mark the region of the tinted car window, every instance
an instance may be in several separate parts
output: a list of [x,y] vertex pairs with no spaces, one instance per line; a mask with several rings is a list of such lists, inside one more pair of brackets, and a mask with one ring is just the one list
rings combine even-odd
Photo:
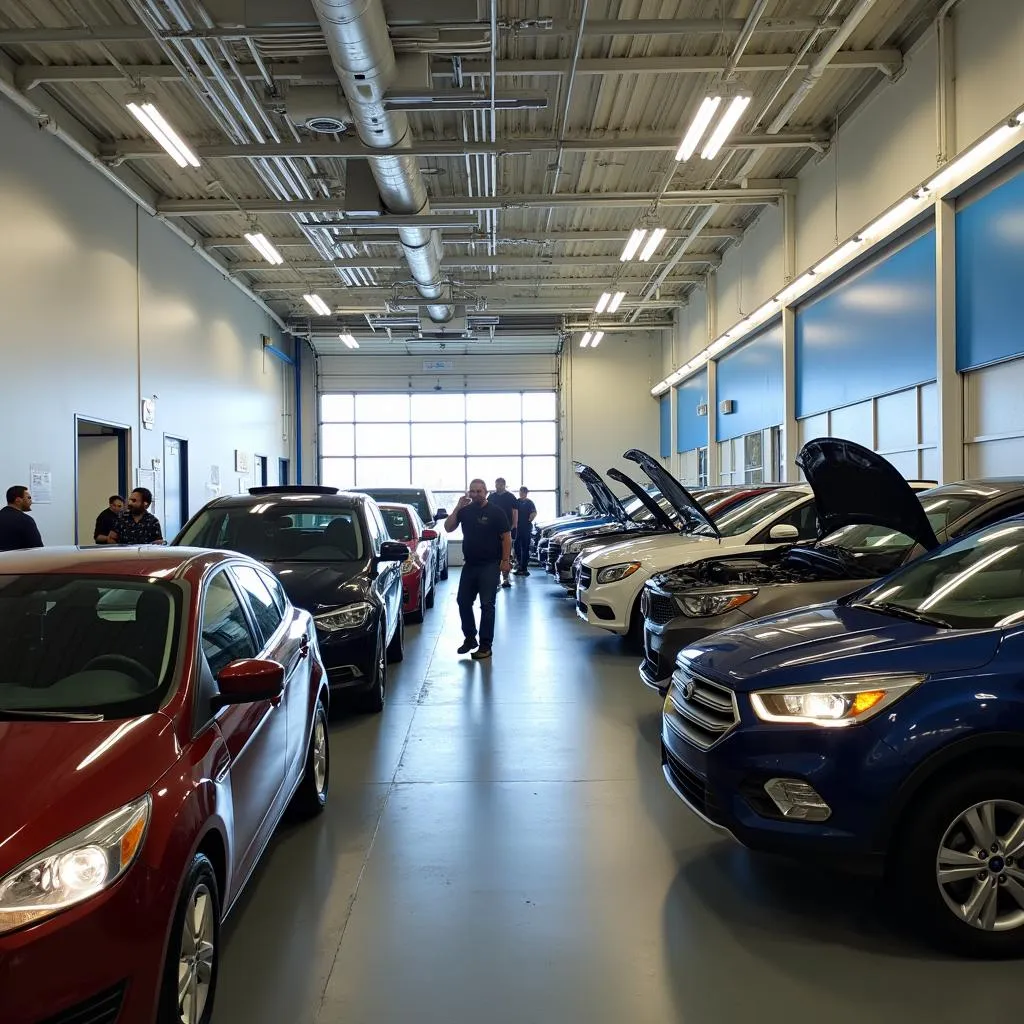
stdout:
[[268,643],[283,621],[281,612],[259,573],[250,566],[233,566],[232,571],[245,594],[263,638],[264,644]]
[[338,562],[361,561],[364,557],[364,536],[358,508],[303,501],[300,507],[290,503],[264,502],[249,506],[213,506],[201,512],[179,537],[177,544],[219,548],[241,552],[262,561]]
[[415,537],[413,526],[409,514],[400,509],[381,508],[380,511],[390,538],[397,541],[412,541]]
[[412,505],[425,522],[433,521],[432,511],[425,491],[414,489],[397,489],[369,488],[362,492],[371,495],[377,502],[404,504]]
[[[775,489],[757,495],[731,509],[715,519],[719,531],[723,537],[738,536],[761,528],[769,524],[781,510],[801,497],[806,497],[805,492],[789,489]],[[705,526],[693,531],[701,535],[714,535]],[[799,528],[798,521],[792,524]]]
[[214,677],[234,660],[256,657],[257,647],[241,604],[225,572],[221,571],[208,584],[204,604],[201,631],[202,648]]
[[259,575],[273,598],[283,617],[288,605],[287,598],[283,589],[279,581],[268,573],[260,571]]

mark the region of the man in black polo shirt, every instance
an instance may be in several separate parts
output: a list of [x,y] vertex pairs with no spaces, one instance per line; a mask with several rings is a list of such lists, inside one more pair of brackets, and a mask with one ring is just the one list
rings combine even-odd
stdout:
[[37,526],[32,517],[28,514],[32,506],[32,496],[26,486],[16,485],[9,488],[6,493],[7,506],[0,508],[0,552],[42,547],[43,543]]
[[528,487],[520,487],[517,505],[518,511],[518,524],[517,535],[515,539],[516,575],[521,576],[530,576],[528,567],[530,554],[533,526],[537,513],[536,505],[528,496]]
[[[502,510],[509,522],[513,541],[515,541],[517,534],[518,502],[513,494],[506,489],[506,480],[500,477],[495,480],[495,490],[488,496],[488,501]],[[511,588],[510,572],[503,572],[502,588]]]
[[146,488],[137,488],[130,493],[126,509],[120,513],[108,535],[108,543],[126,545],[163,544],[162,530],[158,519],[148,511],[152,501],[152,493]]
[[[446,532],[451,533],[461,526],[463,537],[463,562],[457,597],[465,640],[457,651],[462,654],[472,651],[473,660],[490,659],[494,632],[495,602],[500,572],[508,573],[511,569],[511,538],[509,521],[502,510],[488,500],[486,484],[482,479],[471,480],[468,494],[463,496],[444,523]],[[481,612],[478,644],[473,604],[479,595]]]
[[109,533],[113,529],[119,515],[122,511],[124,506],[124,498],[119,495],[111,495],[108,499],[108,508],[102,511],[97,518],[94,527],[94,541],[98,544],[109,544]]

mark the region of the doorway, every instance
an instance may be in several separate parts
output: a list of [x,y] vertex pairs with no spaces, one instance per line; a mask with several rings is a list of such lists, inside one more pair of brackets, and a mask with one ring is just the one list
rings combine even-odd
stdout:
[[279,458],[279,476],[278,483],[282,486],[286,486],[290,484],[290,460],[286,458]]
[[129,476],[129,428],[124,425],[100,421],[75,415],[76,438],[75,461],[75,543],[86,547],[94,544],[94,526],[97,516],[108,507],[109,498],[114,495],[126,496]]
[[189,514],[188,485],[188,441],[164,434],[163,480],[163,491],[164,503],[162,525],[164,539],[170,541],[179,533]]
[[267,486],[268,482],[268,460],[266,456],[258,455],[254,455],[254,464],[253,469],[255,486]]

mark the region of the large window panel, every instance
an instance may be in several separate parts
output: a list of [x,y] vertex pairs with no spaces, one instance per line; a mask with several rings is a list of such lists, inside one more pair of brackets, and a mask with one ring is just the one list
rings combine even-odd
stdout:
[[491,394],[467,394],[467,409],[466,418],[471,421],[482,420],[487,421],[520,420],[522,415],[522,395],[518,393],[508,394],[495,393]]
[[330,458],[326,457],[321,459],[321,481],[323,485],[334,487],[344,490],[351,490],[355,485],[355,460],[351,458]]
[[532,490],[555,490],[557,486],[557,456],[531,456],[523,458],[523,484]]
[[524,455],[549,455],[557,453],[557,431],[555,422],[528,422],[523,424],[523,431],[522,450]]
[[326,394],[321,397],[321,417],[323,422],[352,422],[354,418],[354,396],[350,394]]
[[408,456],[410,452],[410,426],[408,422],[394,424],[388,423],[360,423],[356,425],[356,450],[359,456]]
[[533,501],[537,508],[537,521],[541,522],[553,520],[556,516],[556,492],[552,491],[531,491],[528,497]]
[[527,392],[522,395],[522,419],[527,420],[557,420],[557,397],[555,392]]
[[411,486],[410,471],[410,460],[406,458],[368,458],[358,457],[356,461],[356,484],[357,488],[376,487]]
[[411,400],[411,419],[415,422],[463,422],[466,418],[466,395],[445,393],[439,394],[429,394],[413,394]]
[[463,422],[456,423],[413,423],[412,428],[412,456],[464,456],[466,452],[466,428]]
[[467,486],[469,480],[479,478],[484,480],[489,490],[493,490],[496,478],[502,477],[506,480],[508,489],[515,491],[522,485],[522,459],[518,457],[502,456],[504,457],[471,457],[467,459]]
[[522,423],[518,421],[512,422],[468,423],[467,428],[467,454],[471,456],[480,455],[501,455],[519,453],[522,449]]
[[410,397],[406,394],[374,394],[359,394],[355,396],[355,418],[357,422],[410,422]]
[[[435,498],[439,499],[439,493],[446,490],[455,490],[459,496],[468,489],[468,479],[464,480],[465,470],[465,459],[461,457],[413,457],[412,462],[412,479],[416,481],[416,486],[422,486],[435,491]],[[447,506],[451,510],[451,505]]]
[[321,426],[321,436],[322,452],[325,457],[344,456],[353,456],[355,452],[354,428],[352,424],[325,423]]

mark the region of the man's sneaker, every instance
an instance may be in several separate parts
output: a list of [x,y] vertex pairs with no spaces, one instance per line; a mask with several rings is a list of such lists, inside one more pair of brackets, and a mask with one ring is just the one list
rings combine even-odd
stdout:
[[476,638],[466,638],[463,643],[458,649],[458,654],[464,654],[474,650],[478,645]]
[[481,646],[472,653],[471,657],[475,660],[480,660],[489,659],[492,653],[490,647],[483,647]]
[[501,583],[502,588],[511,588],[512,585],[510,580],[506,578]]

